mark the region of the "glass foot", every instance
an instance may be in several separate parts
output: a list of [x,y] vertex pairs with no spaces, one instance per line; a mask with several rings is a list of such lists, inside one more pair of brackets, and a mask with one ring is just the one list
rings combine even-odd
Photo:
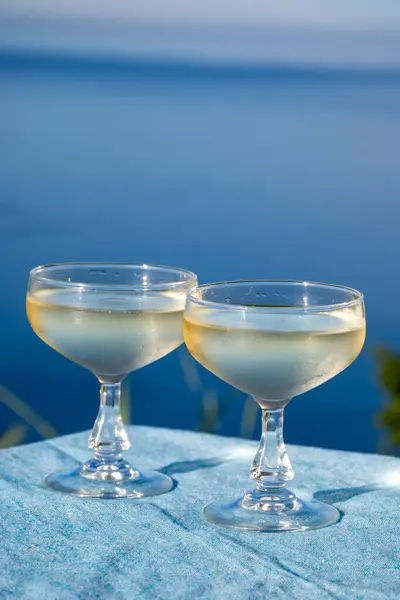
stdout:
[[92,460],[67,473],[56,472],[48,475],[45,479],[45,485],[57,491],[83,497],[106,498],[140,498],[158,495],[168,492],[173,489],[174,484],[172,479],[166,475],[155,471],[140,472],[122,460],[112,464],[106,464]]
[[215,525],[233,529],[271,532],[294,531],[304,531],[310,529],[317,529],[331,525],[339,521],[340,513],[335,507],[314,500],[304,501],[290,493],[292,500],[285,505],[278,506],[272,502],[265,502],[255,501],[251,493],[231,503],[212,502],[204,507],[201,514],[206,520]]

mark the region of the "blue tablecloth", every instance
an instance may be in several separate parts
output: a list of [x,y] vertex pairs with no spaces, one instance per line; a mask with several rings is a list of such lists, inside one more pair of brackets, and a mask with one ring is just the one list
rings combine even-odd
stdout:
[[198,598],[210,599],[361,600],[398,600],[400,596],[400,460],[390,457],[333,451],[304,447],[291,447],[290,452],[296,475],[292,488],[303,495],[335,504],[342,512],[342,520],[334,526],[310,532],[270,534],[232,531],[215,527],[200,519],[199,512],[206,501],[235,497],[246,488],[249,464],[256,445],[247,441],[195,433],[142,427],[130,428],[132,448],[127,454],[138,467],[157,468],[176,479],[176,488],[170,494],[141,500],[98,500],[74,498],[45,489],[42,485],[43,475],[55,469],[72,467],[75,459],[82,460],[88,457],[86,432],[0,452],[0,491],[1,545],[0,594],[1,599],[47,600],[106,599],[120,600],[155,599],[172,600]]

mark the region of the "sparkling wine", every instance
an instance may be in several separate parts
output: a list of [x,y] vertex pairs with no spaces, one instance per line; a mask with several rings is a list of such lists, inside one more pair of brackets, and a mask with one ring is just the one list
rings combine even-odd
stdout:
[[303,393],[325,382],[346,368],[360,354],[365,338],[365,322],[362,315],[352,309],[338,310],[323,312],[287,313],[283,310],[275,313],[258,311],[223,311],[210,308],[200,308],[192,311],[184,318],[184,338],[190,353],[205,367],[225,381],[237,388],[256,397],[265,406]]
[[159,359],[173,350],[183,342],[182,327],[182,320],[185,301],[185,292],[144,291],[139,294],[126,291],[93,290],[83,289],[78,293],[76,289],[55,289],[41,289],[33,295],[27,294],[27,314],[33,330],[50,346],[76,363],[89,369],[104,382],[118,381],[125,375]]

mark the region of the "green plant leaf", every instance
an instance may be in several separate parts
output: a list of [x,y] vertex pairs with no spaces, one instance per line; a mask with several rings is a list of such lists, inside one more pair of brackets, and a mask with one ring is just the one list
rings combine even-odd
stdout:
[[12,411],[36,431],[40,435],[45,439],[55,437],[57,434],[56,430],[27,403],[0,384],[0,402]]
[[28,429],[27,425],[23,424],[17,424],[13,425],[6,430],[0,438],[0,449],[2,449],[13,446],[21,444],[24,440]]
[[379,426],[383,426],[388,433],[391,446],[400,448],[400,354],[391,351],[383,347],[379,347],[375,350],[375,354],[378,364],[378,379],[386,394],[386,400],[385,404],[378,412],[375,417],[375,423]]
[[130,382],[128,378],[123,382],[122,388],[120,406],[120,410],[122,419],[125,425],[131,423],[131,393]]

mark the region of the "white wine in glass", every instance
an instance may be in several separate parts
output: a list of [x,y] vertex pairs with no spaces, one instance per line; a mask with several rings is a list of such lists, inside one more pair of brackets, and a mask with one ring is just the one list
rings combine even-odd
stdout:
[[124,291],[116,291],[111,295],[108,291],[100,290],[94,291],[90,290],[78,296],[74,290],[54,290],[42,289],[33,297],[27,296],[27,314],[32,327],[39,337],[50,346],[74,362],[90,370],[104,382],[118,381],[128,373],[151,363],[172,351],[182,343],[182,323],[184,303],[184,295],[180,292],[149,292],[140,296]]
[[245,281],[198,286],[190,291],[187,301],[184,322],[184,338],[190,353],[206,368],[236,388],[253,396],[263,410],[263,436],[249,476],[256,482],[256,488],[232,504],[212,503],[204,508],[203,515],[210,521],[225,527],[271,531],[318,528],[336,522],[340,516],[336,508],[314,501],[304,502],[285,488],[285,482],[293,478],[293,473],[283,440],[283,410],[290,399],[327,381],[349,366],[361,351],[365,338],[365,315],[362,295],[354,290],[338,286],[291,281]]
[[159,494],[172,489],[172,480],[164,474],[155,472],[142,473],[122,459],[122,451],[128,449],[130,445],[120,414],[121,382],[129,373],[155,361],[177,348],[183,341],[182,322],[186,293],[196,282],[195,274],[185,270],[147,265],[74,263],[39,267],[31,271],[27,299],[27,315],[33,329],[40,338],[61,354],[92,372],[100,382],[100,409],[88,446],[94,450],[94,457],[72,472],[50,474],[46,479],[47,485],[57,490],[82,496],[107,497],[140,497]]

